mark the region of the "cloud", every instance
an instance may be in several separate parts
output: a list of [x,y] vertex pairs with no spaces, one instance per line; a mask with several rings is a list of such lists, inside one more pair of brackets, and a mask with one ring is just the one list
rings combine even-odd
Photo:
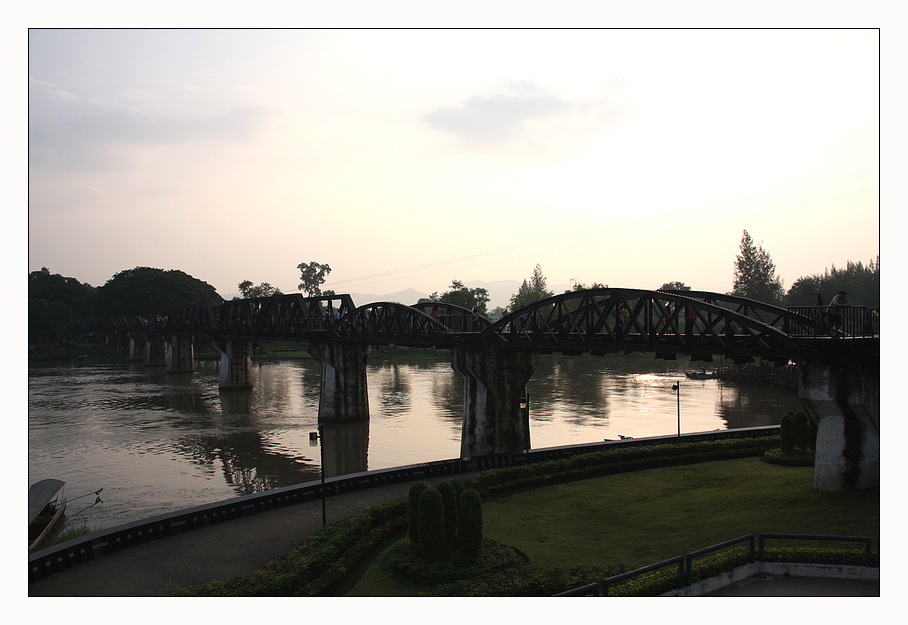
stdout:
[[521,85],[521,89],[512,89],[518,91],[531,91],[527,94],[513,93],[488,97],[478,96],[470,98],[459,107],[441,109],[424,115],[421,120],[434,128],[452,134],[470,142],[500,142],[514,137],[526,121],[543,119],[566,114],[577,110],[578,105],[554,96],[535,93]]
[[[235,108],[224,113],[189,116],[169,116],[152,113],[145,113],[110,102],[83,99],[43,81],[33,79],[30,84],[29,123],[29,166],[35,168],[65,168],[85,169],[110,164],[118,158],[112,148],[205,142],[249,142],[255,140],[278,111],[272,108],[258,106]],[[134,90],[127,94],[132,102],[155,99],[151,92]]]
[[454,107],[443,108],[424,115],[422,121],[435,129],[455,136],[470,144],[500,144],[519,137],[521,133],[532,125],[536,133],[549,134],[551,141],[572,140],[610,131],[617,126],[634,118],[640,113],[640,106],[634,99],[627,81],[612,78],[597,86],[599,93],[593,97],[574,101],[544,92],[541,88],[527,82],[515,82],[508,85],[505,93],[491,96],[475,96]]

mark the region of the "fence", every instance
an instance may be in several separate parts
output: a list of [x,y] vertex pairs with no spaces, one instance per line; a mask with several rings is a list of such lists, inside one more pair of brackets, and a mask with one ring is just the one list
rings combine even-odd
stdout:
[[844,307],[832,308],[812,306],[808,307],[792,307],[787,309],[790,313],[813,320],[813,325],[798,324],[788,329],[791,336],[821,337],[830,336],[859,337],[866,338],[878,336],[880,332],[880,307]]
[[726,541],[682,556],[678,556],[650,565],[610,577],[605,580],[584,585],[555,595],[556,596],[609,596],[609,589],[617,583],[638,577],[650,572],[674,566],[678,567],[677,583],[675,588],[680,589],[691,585],[694,580],[694,560],[703,556],[744,543],[748,544],[746,559],[748,563],[759,562],[766,562],[765,542],[769,539],[808,541],[825,541],[856,542],[864,544],[864,567],[872,566],[871,538],[866,537],[766,533],[764,534],[750,534]]

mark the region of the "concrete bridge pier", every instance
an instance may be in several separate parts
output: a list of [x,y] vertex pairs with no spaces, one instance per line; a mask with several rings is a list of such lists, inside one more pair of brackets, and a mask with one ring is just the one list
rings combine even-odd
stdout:
[[190,373],[194,371],[195,367],[193,338],[184,336],[171,336],[168,345],[168,356],[167,360],[168,364],[167,373]]
[[251,372],[251,351],[252,345],[248,340],[237,338],[229,338],[223,341],[216,341],[215,346],[220,353],[219,388],[224,389],[248,389],[252,387]]
[[146,342],[145,337],[137,333],[130,333],[128,351],[128,359],[131,361],[144,361],[146,358]]
[[322,364],[322,369],[318,419],[319,423],[332,422],[369,421],[369,408],[366,366],[369,350],[368,346],[345,343],[318,343],[310,346],[308,351]]
[[879,369],[871,369],[802,363],[799,372],[799,398],[817,427],[816,455],[813,487],[821,491],[840,491],[878,487],[880,483],[880,418]]
[[530,437],[528,411],[525,407],[526,387],[538,364],[538,353],[530,351],[458,346],[452,350],[452,368],[464,379],[464,415],[461,446],[461,457],[526,450],[530,448]]
[[145,364],[149,366],[165,366],[167,363],[167,358],[168,346],[166,341],[160,333],[154,332],[150,332],[146,340],[145,359]]

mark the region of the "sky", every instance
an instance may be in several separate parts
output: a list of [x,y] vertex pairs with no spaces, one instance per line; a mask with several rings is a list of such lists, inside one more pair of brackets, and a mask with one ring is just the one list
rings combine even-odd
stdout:
[[729,292],[744,229],[770,254],[787,291],[796,279],[856,260],[866,264],[880,255],[880,32],[875,29],[636,29],[31,29],[28,33],[28,270],[47,269],[99,287],[121,270],[142,266],[183,270],[231,298],[241,281],[267,282],[287,293],[297,293],[300,262],[328,263],[332,270],[323,287],[341,293],[444,292],[453,281],[526,280],[539,263],[549,286],[599,282],[614,287],[654,289],[673,280],[700,290]]

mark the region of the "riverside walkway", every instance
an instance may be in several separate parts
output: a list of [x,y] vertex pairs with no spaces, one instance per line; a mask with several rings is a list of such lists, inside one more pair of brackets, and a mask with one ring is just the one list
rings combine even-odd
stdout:
[[[59,572],[30,584],[28,588],[29,597],[151,597],[165,595],[189,586],[196,586],[254,571],[290,551],[322,526],[322,502],[315,500],[264,512],[138,545]],[[800,597],[821,596],[880,597],[880,585],[878,581],[760,576],[719,589],[708,596],[739,597]],[[329,523],[360,512],[368,506],[407,494],[410,483],[405,482],[335,495],[326,500],[326,516]],[[419,481],[432,482],[448,478],[438,478]]]
[[[33,597],[74,596],[120,596],[124,597],[161,596],[189,586],[197,586],[257,570],[267,563],[287,553],[322,526],[322,504],[320,499],[259,513],[134,546],[53,574],[28,585],[28,595]],[[370,505],[405,495],[411,483],[399,483],[335,495],[326,499],[326,518],[329,523],[360,512]]]

